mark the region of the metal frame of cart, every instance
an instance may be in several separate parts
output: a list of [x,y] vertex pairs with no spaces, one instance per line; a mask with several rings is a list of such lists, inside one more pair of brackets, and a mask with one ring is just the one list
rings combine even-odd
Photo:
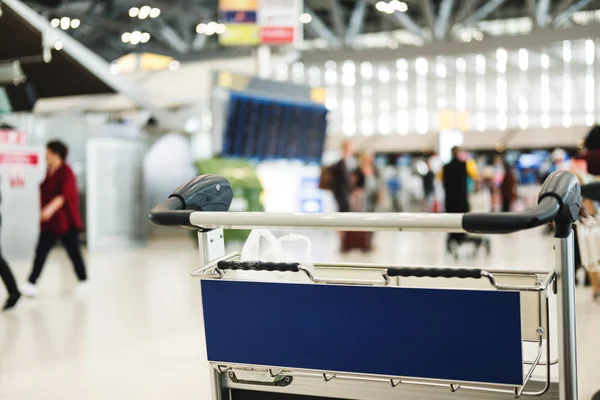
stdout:
[[[156,224],[198,229],[202,267],[192,273],[201,279],[204,322],[202,337],[205,375],[212,384],[207,390],[207,398],[220,399],[222,376],[237,384],[246,384],[256,390],[277,391],[293,385],[296,378],[315,378],[324,382],[380,382],[393,389],[413,385],[449,388],[450,392],[476,391],[485,394],[507,394],[515,397],[544,395],[550,388],[550,366],[558,362],[560,399],[577,399],[574,297],[574,271],[572,223],[576,220],[581,198],[578,180],[567,171],[550,175],[542,188],[537,207],[524,213],[468,214],[396,214],[328,213],[320,214],[226,213],[230,188],[226,180],[213,176],[201,177],[177,189],[171,197],[152,211],[151,220]],[[432,231],[486,233],[508,233],[536,227],[549,222],[555,223],[556,268],[551,271],[523,271],[343,264],[316,264],[314,270],[296,263],[239,262],[239,253],[224,254],[222,229],[275,228],[377,231]],[[397,277],[464,278],[488,281],[487,290],[394,288]],[[337,350],[347,353],[352,340],[375,340],[373,331],[352,328],[368,323],[377,331],[390,329],[392,341],[396,336],[412,340],[400,353],[395,345],[377,353],[357,351],[346,358],[338,356]],[[231,270],[288,271],[305,275],[305,283],[266,283],[230,279]],[[533,294],[536,305],[533,335],[521,336],[521,294]],[[405,304],[414,301],[427,306],[419,313],[406,309],[410,324],[401,327],[383,308],[387,304]],[[551,354],[550,343],[549,298],[552,290],[557,294],[559,350],[557,355]],[[352,314],[340,316],[317,302],[334,299],[354,304]],[[426,340],[436,343],[437,360],[423,361],[417,356]],[[471,332],[478,329],[468,324],[482,324],[493,339],[495,329],[508,329],[496,337],[495,346],[485,347],[487,337]],[[544,386],[539,389],[527,388],[536,367],[545,369]],[[523,340],[538,343],[535,358],[524,360],[520,352]],[[297,323],[307,324],[319,320],[319,328],[311,334],[299,337]],[[276,343],[287,338],[298,346],[275,348]],[[336,271],[351,271],[355,276],[334,277]],[[453,302],[460,306],[460,312],[451,315]],[[332,340],[331,333],[349,332]],[[481,304],[491,309],[489,313],[481,313]],[[489,362],[480,353],[494,354]],[[514,284],[515,280],[531,280],[526,284]],[[255,328],[244,330],[255,319]],[[468,343],[477,343],[479,348],[470,348]],[[270,347],[264,336],[274,340]],[[293,301],[303,299],[302,307]],[[384,341],[388,332],[380,332]],[[457,352],[452,343],[459,344]]]

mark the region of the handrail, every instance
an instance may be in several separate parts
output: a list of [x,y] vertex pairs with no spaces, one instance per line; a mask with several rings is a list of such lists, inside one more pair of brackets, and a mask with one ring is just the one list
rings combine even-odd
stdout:
[[[212,175],[198,177],[177,189],[169,199],[155,207],[150,214],[150,219],[154,224],[200,230],[208,230],[220,228],[237,229],[262,228],[285,228],[374,231],[384,230],[397,231],[436,231],[500,234],[509,233],[534,228],[550,222],[556,222],[568,227],[576,221],[581,203],[581,192],[578,180],[572,173],[565,171],[557,171],[549,176],[544,183],[539,195],[538,205],[524,212],[496,213],[437,214],[425,213],[310,213],[222,212],[228,210],[232,197],[232,189],[226,179]],[[558,231],[557,235],[565,234]]]

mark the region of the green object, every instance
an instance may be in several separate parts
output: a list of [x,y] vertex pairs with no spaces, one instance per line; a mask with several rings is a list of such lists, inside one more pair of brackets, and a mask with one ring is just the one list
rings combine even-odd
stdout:
[[[242,159],[215,158],[195,162],[199,174],[214,174],[222,176],[229,180],[234,190],[234,195],[230,210],[233,211],[265,211],[260,202],[260,196],[263,190],[253,165],[249,162]],[[226,242],[237,241],[246,241],[250,231],[246,230],[225,230],[224,234]]]

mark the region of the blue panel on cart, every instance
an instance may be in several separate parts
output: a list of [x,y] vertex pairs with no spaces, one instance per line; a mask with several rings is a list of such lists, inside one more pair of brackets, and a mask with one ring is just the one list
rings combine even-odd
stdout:
[[523,367],[519,293],[513,292],[298,284],[229,281],[223,280],[202,280],[202,292],[208,355],[209,361],[368,374],[516,385],[522,385]]

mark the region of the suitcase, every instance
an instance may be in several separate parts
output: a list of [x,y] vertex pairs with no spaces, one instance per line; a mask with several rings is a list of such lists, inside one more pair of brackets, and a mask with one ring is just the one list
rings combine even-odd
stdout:
[[344,233],[342,244],[342,251],[349,251],[354,249],[358,249],[362,251],[367,252],[372,250],[372,232],[349,231]]

